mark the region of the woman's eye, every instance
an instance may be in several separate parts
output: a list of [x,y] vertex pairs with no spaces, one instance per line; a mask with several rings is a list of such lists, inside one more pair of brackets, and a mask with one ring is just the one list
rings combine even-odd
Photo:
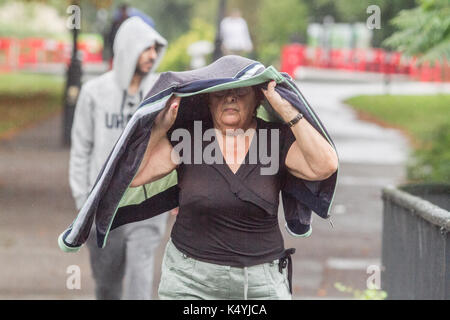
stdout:
[[219,91],[221,92],[217,92],[213,93],[213,96],[217,98],[220,98],[225,96],[225,92],[223,91]]
[[238,88],[237,91],[236,91],[239,96],[244,96],[248,94],[249,92],[249,88],[245,87],[243,88]]

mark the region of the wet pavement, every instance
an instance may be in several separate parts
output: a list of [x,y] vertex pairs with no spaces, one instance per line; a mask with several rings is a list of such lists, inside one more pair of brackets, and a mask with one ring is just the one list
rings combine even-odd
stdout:
[[[335,299],[352,297],[336,290],[333,284],[340,282],[355,289],[365,290],[368,276],[367,267],[380,265],[382,220],[381,188],[385,185],[402,183],[405,175],[404,165],[409,151],[407,140],[397,131],[358,120],[354,112],[340,102],[344,98],[359,94],[385,92],[382,84],[365,82],[351,83],[308,81],[301,81],[299,87],[314,108],[334,140],[340,157],[340,172],[331,214],[334,227],[328,222],[315,215],[312,236],[306,239],[289,237],[285,232],[283,216],[280,211],[280,224],[285,240],[285,247],[294,247],[298,250],[293,257],[294,267],[293,285],[294,289],[294,299]],[[0,141],[0,271],[0,299],[94,299],[94,289],[86,247],[75,254],[68,254],[60,251],[57,244],[57,236],[72,222],[76,214],[68,182],[68,170],[69,150],[60,146],[61,117],[55,117],[42,122],[7,141]],[[441,92],[443,87],[423,84],[402,82],[391,86],[391,93],[426,93]],[[78,266],[81,273],[81,289],[68,289],[66,283],[70,276],[68,272],[73,265]],[[155,292],[159,281],[161,259],[165,241],[159,247],[155,270]],[[175,218],[171,217],[166,236],[166,241]]]

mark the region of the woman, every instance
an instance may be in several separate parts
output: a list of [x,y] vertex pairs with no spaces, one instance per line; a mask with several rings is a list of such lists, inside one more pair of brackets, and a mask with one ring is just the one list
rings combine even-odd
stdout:
[[[285,255],[284,246],[276,215],[267,214],[269,210],[278,209],[278,197],[286,174],[310,181],[326,179],[337,170],[338,162],[334,149],[292,105],[275,91],[276,82],[271,80],[266,89],[258,87],[246,87],[210,93],[206,98],[210,114],[209,121],[205,121],[206,128],[213,128],[220,156],[225,163],[197,164],[189,161],[180,163],[181,158],[172,156],[174,146],[167,135],[176,121],[181,98],[173,96],[155,119],[150,138],[143,160],[130,186],[137,187],[164,177],[174,170],[178,172],[178,184],[180,189],[179,212],[165,251],[159,294],[161,299],[292,299],[286,271],[281,264]],[[256,163],[248,163],[252,152],[259,146],[255,141],[260,137],[261,129],[268,129],[268,147],[271,152],[278,152],[279,166],[274,174],[261,174],[262,161],[260,152]],[[287,125],[268,123],[256,117],[256,108],[264,96]]]

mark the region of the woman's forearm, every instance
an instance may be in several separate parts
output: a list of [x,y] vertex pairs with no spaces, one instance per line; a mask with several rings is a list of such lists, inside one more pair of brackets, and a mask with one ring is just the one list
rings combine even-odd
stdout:
[[296,139],[296,143],[301,151],[305,160],[312,171],[319,177],[323,179],[326,178],[336,171],[338,163],[337,155],[334,149],[326,139],[304,118],[291,127],[291,129]]
[[[290,128],[296,138],[296,142],[308,166],[318,177],[323,178],[327,177],[336,171],[338,159],[335,151],[328,141],[304,118],[303,118]],[[295,118],[299,111],[290,105],[279,109],[279,114],[286,123]]]
[[154,128],[151,133],[148,144],[139,168],[131,184],[132,187],[141,185],[140,181],[142,180],[143,172],[147,171],[146,168],[149,163],[149,161],[154,150],[158,148],[155,147],[163,141],[163,139],[167,139],[167,133],[163,130],[158,128]]
[[173,96],[168,100],[164,109],[159,112],[154,121],[148,144],[139,168],[131,184],[132,188],[138,186],[148,183],[164,176],[176,168],[177,164],[172,161],[172,152],[173,148],[167,137],[167,133],[175,122],[177,115],[179,105],[181,101],[181,97]]

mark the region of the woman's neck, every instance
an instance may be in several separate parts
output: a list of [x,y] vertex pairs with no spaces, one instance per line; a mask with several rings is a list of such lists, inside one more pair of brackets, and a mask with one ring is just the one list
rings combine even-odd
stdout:
[[256,118],[252,118],[249,123],[241,127],[234,127],[236,128],[230,127],[219,127],[215,125],[215,129],[223,136],[232,136],[239,137],[240,135],[244,135],[247,130],[252,129],[256,129],[257,125],[257,121]]

